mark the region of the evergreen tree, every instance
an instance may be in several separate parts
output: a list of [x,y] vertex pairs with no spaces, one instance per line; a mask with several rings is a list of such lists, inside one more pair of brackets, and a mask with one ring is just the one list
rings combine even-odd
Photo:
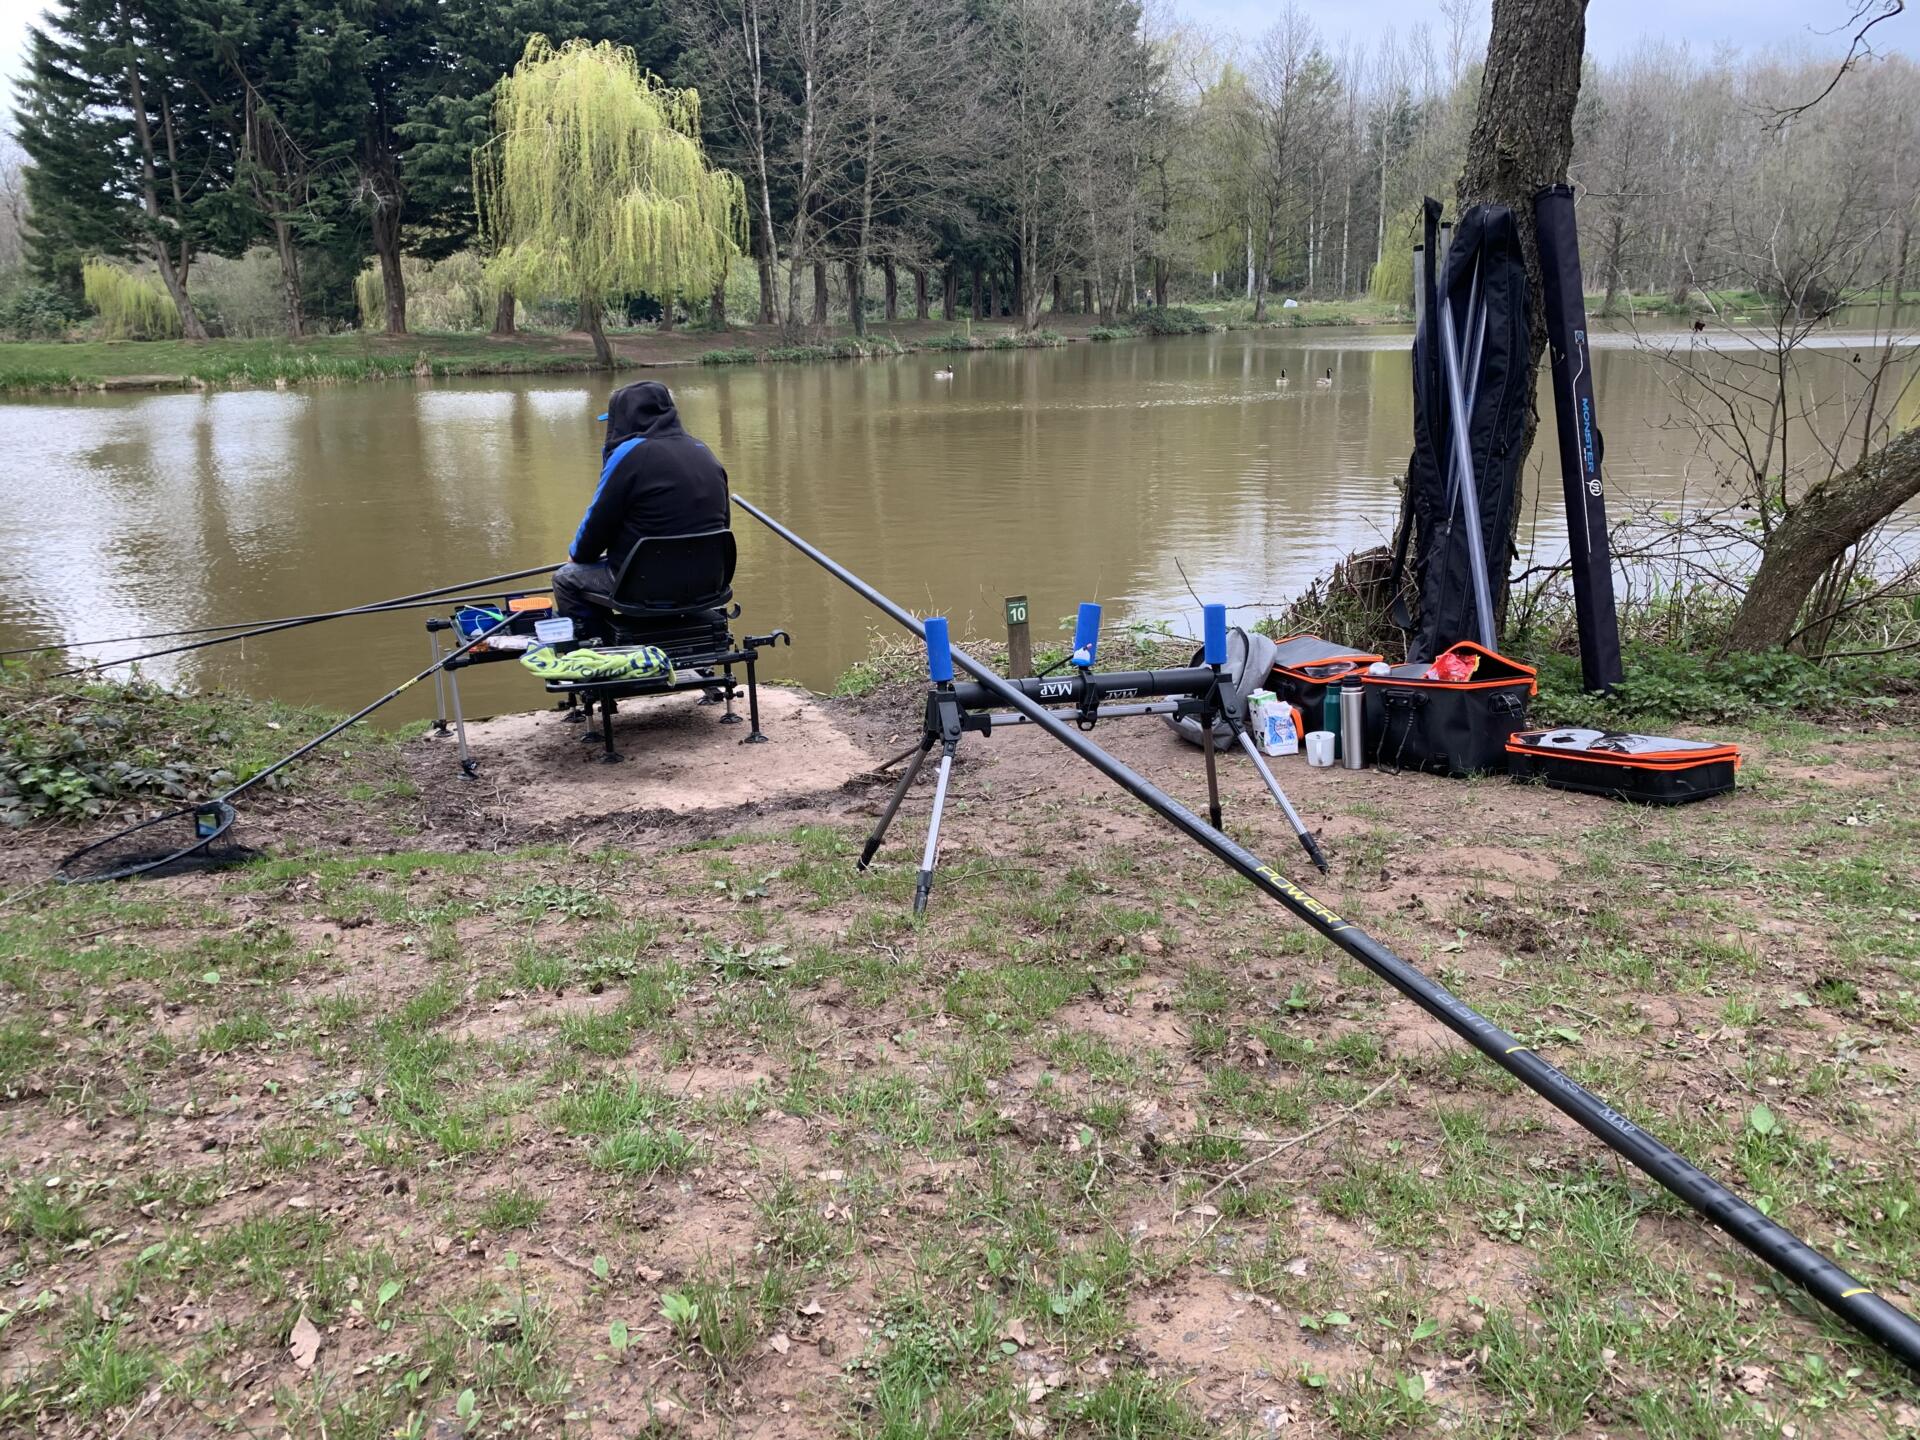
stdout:
[[30,34],[29,66],[16,115],[18,138],[33,163],[27,183],[33,213],[30,258],[38,272],[73,289],[82,261],[94,254],[152,262],[190,340],[208,334],[191,303],[188,286],[192,263],[201,252],[238,253],[248,241],[249,220],[231,188],[236,156],[224,109],[230,94],[195,71],[179,5],[168,0],[62,0]]

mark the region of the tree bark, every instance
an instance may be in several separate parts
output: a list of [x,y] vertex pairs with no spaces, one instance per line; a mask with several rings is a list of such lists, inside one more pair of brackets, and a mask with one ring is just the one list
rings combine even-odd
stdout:
[[723,331],[727,328],[726,307],[726,282],[720,281],[715,284],[711,292],[709,302],[709,327],[716,331]]
[[1093,313],[1095,306],[1092,279],[1083,277],[1081,284],[1082,293],[1081,298],[1081,313],[1088,314]]
[[972,319],[977,321],[983,318],[983,303],[985,286],[982,267],[976,264],[971,268],[970,313]]
[[490,334],[494,336],[504,338],[513,336],[516,332],[516,297],[511,290],[503,290],[497,299],[495,316]]
[[1911,429],[1850,469],[1817,484],[1802,497],[1767,540],[1761,563],[1729,630],[1724,648],[1735,651],[1760,651],[1784,646],[1793,635],[1798,618],[1816,584],[1843,554],[1905,503],[1920,494],[1920,429]]
[[942,312],[944,321],[951,322],[957,318],[958,296],[958,263],[950,261],[945,268],[943,291]]
[[398,202],[383,194],[375,199],[371,225],[372,241],[380,263],[384,289],[385,333],[391,336],[407,335],[406,293],[400,253],[400,212]]
[[[186,286],[186,275],[191,253],[183,232],[178,265],[165,239],[151,238],[147,244],[163,284],[177,309],[185,339],[198,341],[209,338],[204,325],[193,308]],[[126,71],[129,105],[141,151],[143,204],[146,213],[157,229],[161,214],[158,195],[156,153],[148,120],[145,97],[137,69],[130,60]]]
[[857,260],[849,260],[845,263],[847,300],[850,324],[855,336],[864,336],[866,332],[864,308],[864,268]]
[[812,264],[813,278],[813,303],[812,318],[815,327],[824,327],[828,317],[828,287],[827,268],[824,261],[816,260]]
[[760,297],[758,315],[758,324],[767,325],[773,324],[775,311],[775,279],[773,261],[764,253],[757,259],[757,265]]
[[917,266],[913,268],[915,304],[915,319],[921,321],[926,321],[930,316],[928,276],[925,267]]
[[1059,314],[1065,310],[1065,304],[1062,280],[1057,271],[1051,277],[1051,313]]
[[272,221],[277,255],[280,261],[284,308],[289,338],[296,339],[304,338],[305,330],[298,251],[292,234],[291,225],[283,219],[277,217]]
[[896,264],[893,259],[887,258],[882,261],[884,284],[884,319],[891,324],[898,319],[898,276]]
[[1156,255],[1153,260],[1153,291],[1155,308],[1162,309],[1167,308],[1170,279],[1170,265],[1166,258]]
[[675,298],[670,294],[660,298],[661,314],[656,329],[661,333],[671,333],[675,327]]
[[581,325],[592,341],[597,364],[603,369],[610,370],[614,369],[614,355],[603,325],[601,300],[594,298],[583,297],[581,301]]
[[1004,314],[1000,271],[996,268],[989,276],[989,296],[991,304],[991,316],[996,319]]
[[[1460,211],[1482,201],[1506,205],[1512,210],[1521,241],[1529,287],[1529,341],[1524,393],[1534,396],[1539,365],[1547,346],[1545,311],[1532,201],[1539,188],[1565,181],[1573,144],[1573,119],[1580,88],[1587,0],[1494,0],[1484,75],[1456,199]],[[1522,476],[1539,421],[1536,405],[1529,404],[1512,471]],[[1498,631],[1504,629],[1508,596],[1508,555],[1501,555],[1494,597]],[[1513,505],[1509,549],[1526,506]]]

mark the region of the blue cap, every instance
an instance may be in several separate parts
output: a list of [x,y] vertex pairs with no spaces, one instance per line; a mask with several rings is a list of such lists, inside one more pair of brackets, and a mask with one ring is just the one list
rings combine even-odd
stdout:
[[609,412],[604,412],[595,417],[597,420],[604,421],[609,418]]
[[1208,604],[1203,606],[1203,636],[1205,664],[1211,665],[1224,665],[1227,661],[1227,622],[1226,607],[1222,604]]
[[943,617],[929,617],[924,623],[929,672],[931,680],[939,684],[951,682],[954,676],[947,619]]

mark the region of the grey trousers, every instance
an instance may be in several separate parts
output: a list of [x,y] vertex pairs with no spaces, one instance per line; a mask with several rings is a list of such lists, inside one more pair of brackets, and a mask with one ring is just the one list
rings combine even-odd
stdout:
[[552,584],[556,614],[573,619],[578,636],[603,636],[610,630],[612,617],[609,602],[614,583],[614,573],[609,561],[570,562],[553,571]]

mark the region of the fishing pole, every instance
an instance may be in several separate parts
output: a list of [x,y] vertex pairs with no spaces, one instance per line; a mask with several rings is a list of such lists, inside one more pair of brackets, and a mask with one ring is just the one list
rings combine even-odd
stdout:
[[[216,635],[220,637],[203,643],[208,645],[246,639],[254,635],[334,619],[407,608],[464,592],[485,590],[498,585],[552,572],[558,566],[550,564],[342,609],[274,619],[237,622],[101,639],[0,650],[0,657],[84,649],[114,644],[202,635]],[[201,643],[70,669],[60,674],[72,675],[200,648]]]
[[[1184,807],[983,664],[956,648],[950,658],[990,691],[1324,937],[1732,1237],[1770,1267],[1796,1283],[1854,1329],[1920,1373],[1920,1323],[1615,1110],[1350,921]],[[913,615],[737,493],[733,502],[924,642],[927,629]]]
[[[237,817],[231,800],[312,752],[328,740],[361,721],[420,682],[441,672],[445,667],[515,621],[508,615],[351,715],[216,797],[157,816],[73,851],[61,860],[54,875],[62,884],[89,883],[122,878],[168,865],[212,844],[229,830]],[[153,854],[94,873],[73,873],[76,863],[136,833],[171,820],[191,816],[194,822],[193,842],[160,855]]]

